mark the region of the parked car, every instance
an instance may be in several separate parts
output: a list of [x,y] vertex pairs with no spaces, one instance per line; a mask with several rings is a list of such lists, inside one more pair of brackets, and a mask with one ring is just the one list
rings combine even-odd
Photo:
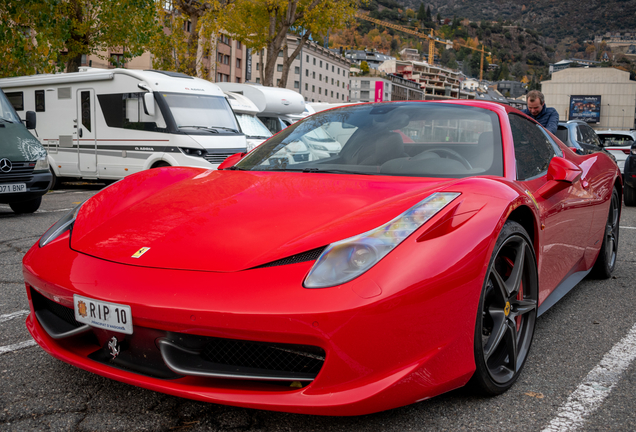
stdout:
[[616,161],[616,157],[604,148],[599,137],[592,127],[584,121],[578,120],[571,120],[566,122],[559,122],[557,131],[555,135],[567,146],[578,154],[589,154],[597,152],[604,152],[612,157]]
[[636,144],[632,143],[630,150],[630,153],[627,157],[624,163],[624,171],[623,175],[624,183],[624,202],[626,206],[636,206]]
[[[262,409],[322,415],[360,415],[414,403],[470,383],[482,395],[502,394],[516,382],[530,353],[536,319],[588,274],[610,279],[616,263],[621,209],[621,177],[617,165],[604,152],[578,156],[538,124],[512,107],[480,100],[393,102],[355,105],[320,112],[293,124],[248,153],[233,154],[216,170],[192,167],[165,167],[133,174],[95,194],[52,226],[24,256],[23,269],[31,312],[25,322],[35,341],[54,357],[91,372],[134,385],[202,401]],[[305,136],[334,122],[353,132],[336,155],[326,152],[318,159],[285,163],[278,153],[287,147],[293,157]],[[62,381],[53,371],[37,370]]]
[[15,213],[34,213],[40,206],[42,197],[48,190],[52,180],[46,151],[40,143],[28,130],[36,128],[36,113],[32,111],[26,111],[26,127],[1,89],[0,91],[0,203],[8,204]]
[[630,148],[635,141],[636,143],[636,131],[631,130],[629,131],[607,130],[605,131],[597,131],[597,132],[602,144],[606,150],[615,156],[618,165],[622,173],[624,172],[625,161],[630,153]]

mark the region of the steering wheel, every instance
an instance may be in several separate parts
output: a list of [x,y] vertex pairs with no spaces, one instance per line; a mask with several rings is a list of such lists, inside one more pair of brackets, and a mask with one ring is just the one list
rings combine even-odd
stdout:
[[440,155],[446,155],[450,158],[459,161],[466,169],[471,170],[473,168],[467,159],[457,152],[451,149],[441,148],[432,149],[426,150],[415,156],[413,159],[417,160],[423,155],[429,153],[435,153]]

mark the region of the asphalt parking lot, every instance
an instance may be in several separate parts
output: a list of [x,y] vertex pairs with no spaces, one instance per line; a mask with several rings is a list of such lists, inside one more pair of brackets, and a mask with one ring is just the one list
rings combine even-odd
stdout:
[[21,270],[21,258],[42,233],[68,210],[97,192],[103,185],[67,184],[64,188],[47,194],[40,209],[34,214],[15,216],[7,205],[0,205],[0,431],[44,430],[70,431],[318,431],[499,430],[549,431],[556,430],[595,431],[599,430],[632,431],[636,429],[636,363],[633,358],[636,348],[636,255],[636,208],[623,208],[618,261],[614,276],[608,280],[584,280],[561,301],[538,319],[534,342],[528,362],[520,379],[506,394],[492,398],[476,397],[462,389],[409,406],[367,416],[341,418],[308,416],[261,411],[196,402],[146,390],[106,379],[78,369],[52,358],[34,343],[24,325],[28,306]]

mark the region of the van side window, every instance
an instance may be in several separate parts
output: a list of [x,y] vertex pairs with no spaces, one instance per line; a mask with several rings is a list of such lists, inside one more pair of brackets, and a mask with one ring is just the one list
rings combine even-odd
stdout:
[[167,127],[160,111],[156,108],[154,117],[149,116],[145,113],[143,105],[143,93],[124,93],[122,94],[106,94],[98,95],[98,100],[106,122],[109,127],[149,131],[160,132],[167,132]]
[[90,95],[90,91],[82,91],[80,96],[81,100],[81,122],[84,127],[90,132],[92,128],[91,127],[91,114]]
[[16,111],[23,111],[24,109],[23,92],[11,92],[9,93],[5,93],[6,96],[9,101],[13,107]]
[[45,91],[43,90],[36,90],[35,93],[35,111],[38,112],[44,112],[45,110]]

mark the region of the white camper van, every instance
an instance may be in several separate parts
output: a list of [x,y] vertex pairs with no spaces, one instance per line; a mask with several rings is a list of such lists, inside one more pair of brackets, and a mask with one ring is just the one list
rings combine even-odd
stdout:
[[267,128],[257,116],[259,111],[255,104],[244,95],[230,92],[225,92],[226,96],[236,116],[241,127],[242,132],[246,135],[247,141],[247,151],[250,151],[263,142],[272,135],[271,131]]
[[302,117],[298,116],[294,119],[290,115],[299,115],[303,113],[305,109],[305,102],[303,98],[299,93],[289,89],[270,87],[254,84],[244,84],[224,82],[217,84],[223,91],[241,94],[250,99],[256,106],[258,110],[258,116],[273,134],[277,133]]
[[83,68],[80,72],[39,75],[0,79],[0,86],[18,112],[30,110],[37,112],[38,122],[35,134],[46,149],[55,181],[60,177],[96,179],[119,179],[131,173],[150,168],[176,165],[215,168],[229,155],[246,151],[246,137],[240,131],[237,121],[224,94],[216,85],[204,80],[173,72]]

